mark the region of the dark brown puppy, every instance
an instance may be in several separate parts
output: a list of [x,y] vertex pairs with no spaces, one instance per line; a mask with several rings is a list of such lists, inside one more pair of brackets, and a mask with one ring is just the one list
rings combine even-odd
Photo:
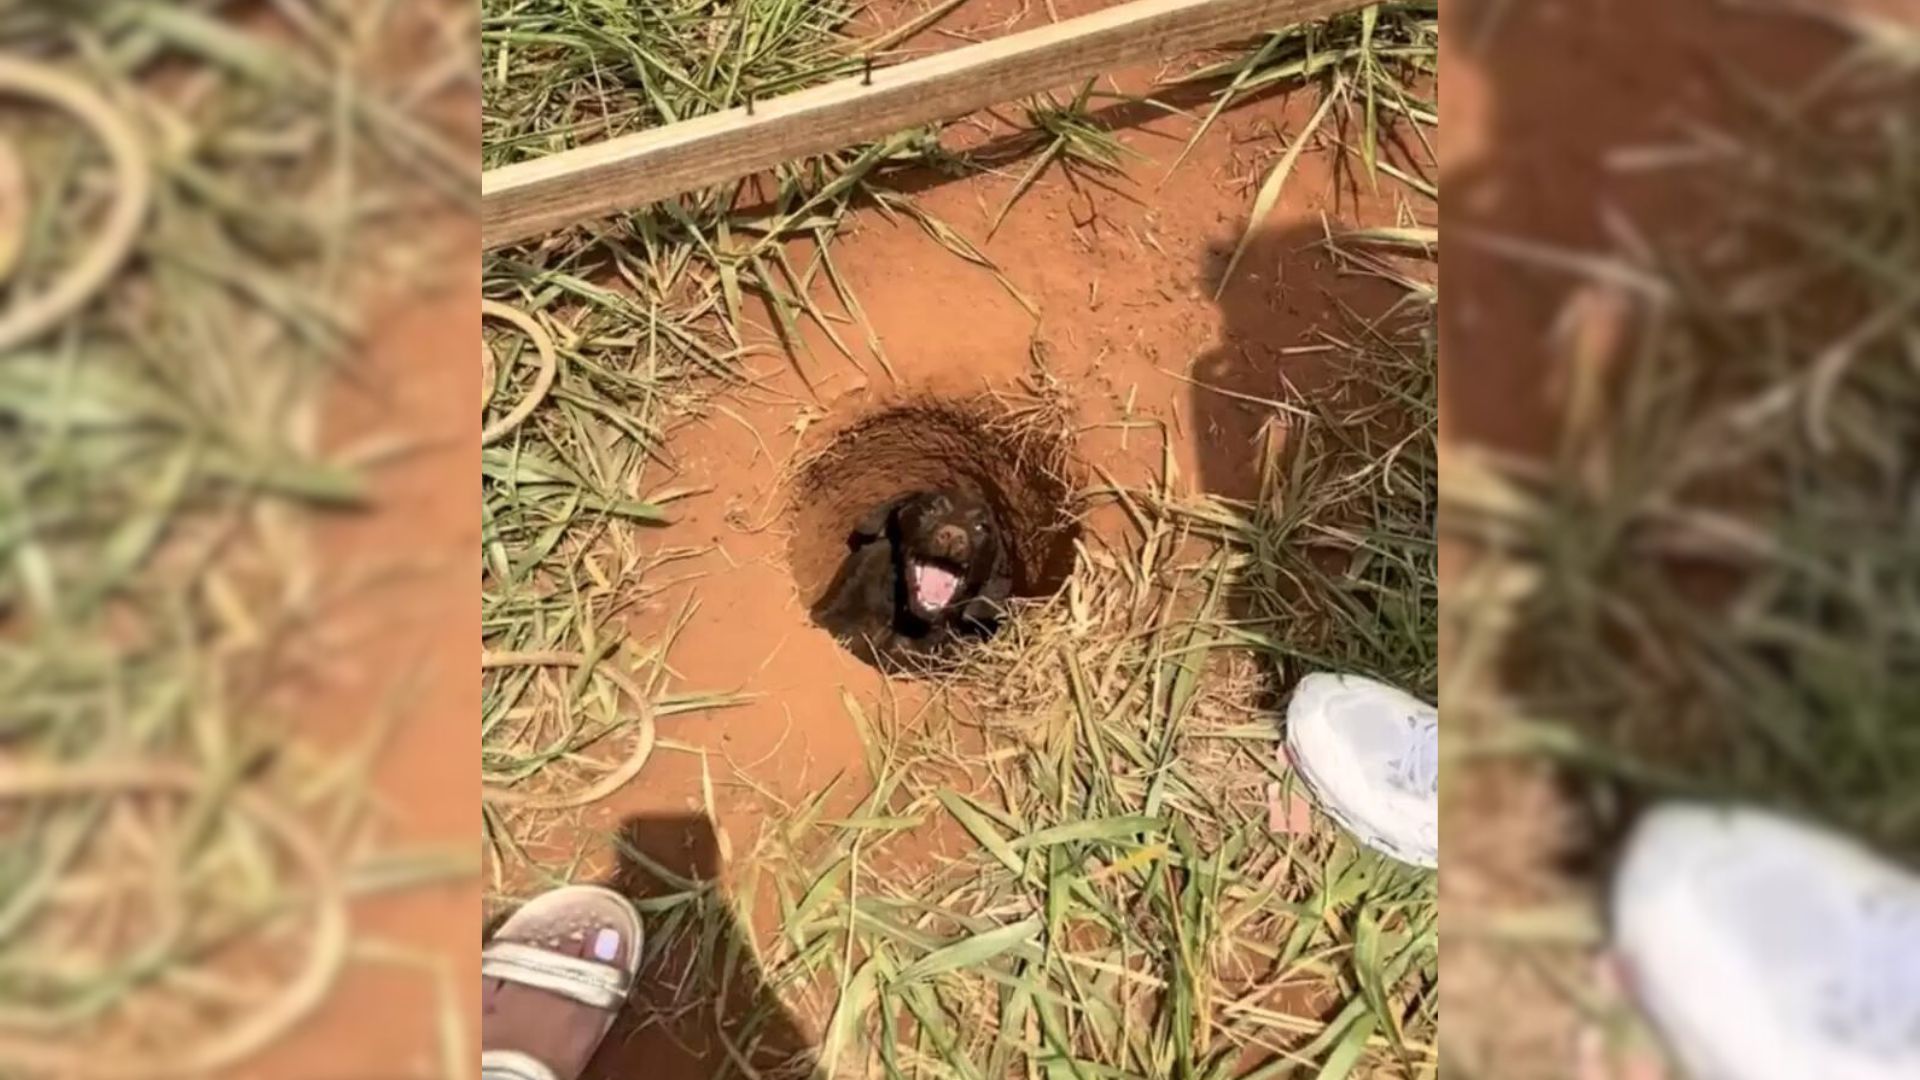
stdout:
[[845,641],[856,654],[886,671],[915,667],[937,658],[958,642],[991,634],[1012,585],[1000,526],[987,503],[970,493],[950,489],[910,494],[873,510],[849,538],[850,553],[812,613],[816,623]]

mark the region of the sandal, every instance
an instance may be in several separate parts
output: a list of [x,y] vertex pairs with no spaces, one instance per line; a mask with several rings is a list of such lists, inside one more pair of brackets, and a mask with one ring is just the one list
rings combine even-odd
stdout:
[[481,1080],[577,1080],[627,998],[640,962],[642,928],[638,914],[627,899],[601,886],[569,885],[545,893],[513,912],[482,951],[483,1005]]

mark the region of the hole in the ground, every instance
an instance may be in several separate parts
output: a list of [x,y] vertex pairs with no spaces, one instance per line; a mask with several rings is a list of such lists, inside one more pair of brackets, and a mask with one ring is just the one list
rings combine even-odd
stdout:
[[916,399],[878,409],[821,428],[815,450],[801,461],[791,484],[789,562],[801,597],[819,621],[821,602],[851,556],[862,546],[860,531],[879,511],[917,493],[949,493],[961,507],[972,501],[986,508],[998,533],[1011,597],[1045,597],[1056,593],[1072,572],[1078,525],[1072,504],[1079,470],[1062,428],[1009,412],[989,398],[956,400]]

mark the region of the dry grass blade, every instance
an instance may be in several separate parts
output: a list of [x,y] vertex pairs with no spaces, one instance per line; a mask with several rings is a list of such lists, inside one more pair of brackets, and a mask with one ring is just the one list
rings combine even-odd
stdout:
[[[84,82],[52,66],[33,60],[0,57],[0,94],[16,97],[26,96],[57,107],[81,122],[108,152],[113,162],[115,195],[112,209],[95,239],[55,283],[31,298],[17,299],[0,314],[0,354],[16,349],[50,330],[98,293],[132,251],[146,218],[152,196],[152,173],[139,137],[127,120]],[[4,261],[10,269],[25,241],[25,180],[16,176],[10,208],[18,215],[17,231],[4,241],[12,253]],[[13,163],[15,173],[21,171],[16,157]]]
[[481,671],[552,665],[581,667],[613,682],[623,693],[634,710],[634,747],[617,765],[589,784],[565,793],[526,793],[498,787],[483,787],[482,795],[485,802],[522,809],[550,811],[576,808],[603,799],[632,781],[650,758],[656,739],[653,700],[631,677],[611,667],[597,667],[583,654],[548,651],[537,653],[482,654]]
[[[558,363],[552,338],[532,318],[506,305],[482,298],[481,314],[510,322],[523,331],[535,347],[540,365],[534,383],[508,413],[485,427],[481,435],[481,446],[492,443],[522,423],[544,399],[551,388],[557,373]],[[489,371],[483,391],[483,405],[491,399],[495,376]],[[493,367],[492,355],[489,349],[486,356],[486,367]]]
[[[343,962],[348,942],[348,924],[339,871],[310,828],[258,792],[238,791],[229,796],[232,808],[272,834],[291,854],[308,880],[316,916],[305,960],[295,976],[284,981],[263,1004],[209,1037],[169,1047],[164,1054],[122,1054],[55,1038],[26,1038],[0,1033],[0,1053],[17,1066],[64,1076],[91,1077],[167,1077],[199,1075],[236,1064],[283,1036],[321,1004]],[[216,787],[215,779],[184,768],[149,762],[0,768],[0,803],[62,799],[83,795],[161,792],[170,797],[193,799]]]
[[[358,743],[377,745],[377,719],[333,716],[326,749],[291,722],[282,687],[292,657],[314,658],[313,635],[348,591],[341,568],[317,566],[307,538],[309,508],[364,499],[358,470],[319,452],[319,405],[350,356],[368,283],[411,288],[419,272],[375,236],[448,206],[390,139],[438,131],[395,105],[390,69],[325,28],[228,5],[13,5],[0,15],[13,52],[0,61],[0,140],[10,173],[0,285],[0,529],[0,739],[7,747],[0,846],[0,1013],[7,1029],[0,1057],[28,1071],[69,1076],[199,1074],[225,1069],[286,1032],[326,999],[347,956],[343,905],[353,888],[403,888]],[[263,76],[262,55],[298,64],[326,93]],[[357,17],[370,42],[415,25],[389,11]]]
[[1261,185],[1252,208],[1248,225],[1234,248],[1215,288],[1214,296],[1216,301],[1224,291],[1246,250],[1264,226],[1300,156],[1340,96],[1343,84],[1337,76],[1333,88],[1329,90],[1308,122],[1297,135]]

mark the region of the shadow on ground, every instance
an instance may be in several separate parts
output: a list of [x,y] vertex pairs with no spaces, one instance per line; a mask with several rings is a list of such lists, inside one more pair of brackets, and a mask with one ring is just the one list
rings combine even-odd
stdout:
[[627,1006],[587,1070],[586,1080],[703,1080],[722,1074],[758,1075],[769,1080],[812,1080],[819,1075],[811,1040],[765,981],[751,944],[751,928],[740,925],[721,886],[722,857],[711,821],[704,815],[628,818],[617,833],[618,868],[606,884],[640,905],[648,934],[642,971]]
[[[748,928],[739,924],[721,884],[722,855],[712,824],[704,814],[627,818],[616,835],[617,869],[599,882],[634,901],[641,911],[646,934],[643,965],[628,1002],[584,1074],[583,1080],[705,1080],[718,1075],[756,1075],[767,1080],[820,1080],[813,1041],[767,983],[753,955]],[[503,911],[488,922],[487,937],[508,914]]]
[[[1308,401],[1339,374],[1339,354],[1326,338],[1352,339],[1356,324],[1378,319],[1406,294],[1400,287],[1373,275],[1341,270],[1326,242],[1327,232],[1340,233],[1346,225],[1314,221],[1261,232],[1247,247],[1218,298],[1223,318],[1220,339],[1192,364],[1191,413],[1200,489],[1216,497],[1251,502],[1260,496],[1263,459],[1285,450],[1285,408]],[[1217,289],[1233,250],[1224,244],[1207,251],[1197,274],[1202,288]]]
[[[1301,549],[1315,531],[1302,525],[1304,509],[1317,495],[1309,478],[1345,465],[1329,454],[1350,454],[1359,434],[1324,430],[1315,435],[1310,460],[1295,460],[1306,424],[1338,424],[1380,393],[1360,385],[1351,347],[1409,296],[1401,285],[1347,264],[1327,246],[1328,231],[1338,234],[1344,226],[1316,221],[1262,233],[1249,244],[1219,297],[1223,318],[1219,339],[1192,364],[1189,418],[1201,492],[1236,504],[1260,528],[1262,557],[1227,601],[1231,618],[1248,631],[1275,644],[1268,703],[1276,706],[1302,674],[1342,663],[1318,638],[1324,628],[1297,625],[1284,611],[1317,607],[1300,597],[1299,579],[1276,554],[1305,558],[1336,580],[1361,573],[1352,549],[1332,543],[1323,551]],[[1203,287],[1214,289],[1232,251],[1210,251],[1198,274]],[[1317,510],[1311,516],[1319,527],[1336,524]],[[1373,429],[1368,436],[1384,446],[1392,441]],[[1400,680],[1409,672],[1373,672]]]

